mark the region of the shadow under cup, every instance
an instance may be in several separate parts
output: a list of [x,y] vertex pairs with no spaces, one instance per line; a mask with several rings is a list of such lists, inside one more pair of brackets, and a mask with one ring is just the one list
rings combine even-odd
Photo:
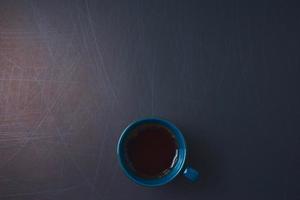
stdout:
[[[117,148],[117,152],[121,167],[126,175],[132,180],[138,184],[146,186],[158,186],[163,185],[173,180],[179,173],[182,169],[186,158],[186,146],[184,138],[179,129],[174,125],[168,121],[156,118],[149,118],[136,121],[130,124],[123,132],[119,140]],[[166,169],[161,170],[158,168],[162,166]]]

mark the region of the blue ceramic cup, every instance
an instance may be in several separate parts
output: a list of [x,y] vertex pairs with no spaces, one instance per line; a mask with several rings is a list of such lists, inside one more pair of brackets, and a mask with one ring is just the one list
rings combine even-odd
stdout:
[[[123,132],[120,137],[117,146],[117,154],[121,168],[127,176],[129,178],[136,183],[140,185],[147,186],[160,186],[168,183],[174,179],[178,175],[182,172],[185,177],[192,181],[196,181],[199,177],[199,173],[194,169],[190,167],[186,167],[186,152],[187,152],[185,140],[181,132],[175,125],[168,121],[157,118],[147,118],[145,119],[137,120],[128,125]],[[176,163],[167,174],[161,177],[151,179],[147,179],[140,177],[133,172],[129,167],[125,157],[125,142],[127,137],[131,134],[133,129],[137,127],[148,123],[153,124],[157,124],[165,127],[169,129],[175,137],[177,141],[178,145],[178,159]]]

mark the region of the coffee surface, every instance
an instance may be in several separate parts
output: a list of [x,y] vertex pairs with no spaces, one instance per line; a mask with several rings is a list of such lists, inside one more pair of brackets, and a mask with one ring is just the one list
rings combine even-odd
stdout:
[[178,145],[174,136],[169,129],[161,125],[155,124],[146,124],[139,126],[132,130],[132,133],[130,133],[125,144],[126,157],[128,164],[137,176],[144,178],[158,178],[163,176],[167,174],[175,164],[177,161]]

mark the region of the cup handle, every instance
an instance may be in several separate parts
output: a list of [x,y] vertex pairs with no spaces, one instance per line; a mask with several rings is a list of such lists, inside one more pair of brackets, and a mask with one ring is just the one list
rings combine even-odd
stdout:
[[186,178],[193,182],[197,181],[198,180],[200,175],[198,171],[190,167],[188,167],[184,170],[183,174]]

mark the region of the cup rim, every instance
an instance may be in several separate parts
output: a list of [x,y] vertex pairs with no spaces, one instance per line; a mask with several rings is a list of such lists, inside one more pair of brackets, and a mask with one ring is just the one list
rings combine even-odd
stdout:
[[[151,187],[160,186],[168,183],[175,179],[180,172],[182,170],[186,160],[186,143],[184,138],[181,132],[174,124],[167,120],[155,117],[151,117],[149,118],[144,118],[136,120],[130,123],[123,131],[120,137],[119,138],[117,145],[117,152],[118,160],[122,170],[129,179],[140,185],[145,186]],[[141,178],[130,173],[125,164],[122,158],[123,153],[121,147],[124,141],[125,136],[127,136],[131,129],[134,128],[139,125],[146,123],[152,123],[150,122],[157,123],[158,123],[171,129],[172,132],[175,136],[180,146],[179,147],[181,155],[179,162],[174,168],[169,176],[165,176],[161,178],[155,179],[149,179],[149,180]]]

